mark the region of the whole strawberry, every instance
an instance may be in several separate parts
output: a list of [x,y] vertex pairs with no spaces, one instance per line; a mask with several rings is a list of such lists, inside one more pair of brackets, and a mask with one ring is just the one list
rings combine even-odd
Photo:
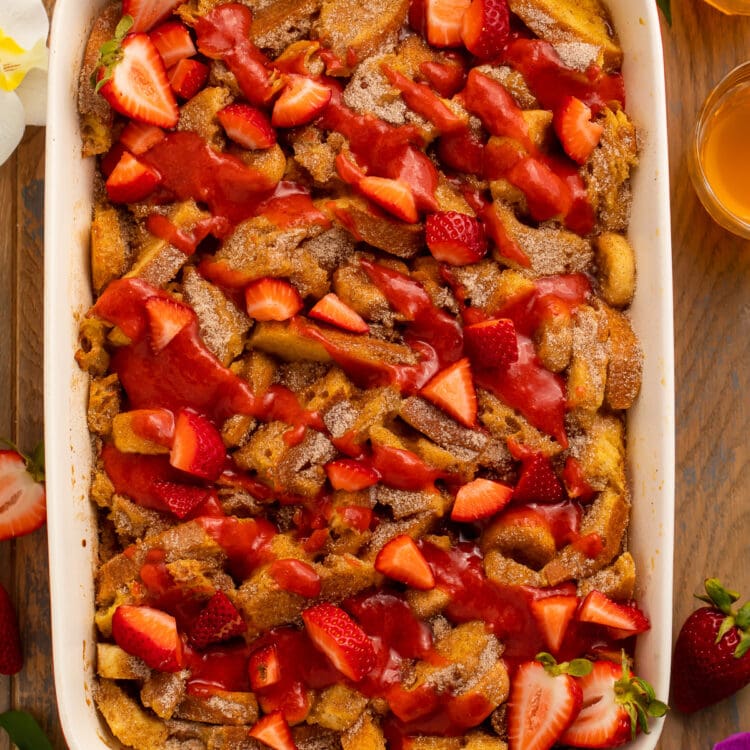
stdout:
[[686,713],[693,712],[726,698],[750,683],[750,601],[735,612],[731,606],[739,599],[739,594],[725,589],[717,579],[710,578],[705,581],[706,596],[697,597],[711,605],[697,610],[688,617],[679,634],[675,648],[672,671],[673,704],[679,710]]
[[9,595],[4,587],[0,583],[0,674],[11,675],[20,671],[23,661],[18,624],[15,611]]

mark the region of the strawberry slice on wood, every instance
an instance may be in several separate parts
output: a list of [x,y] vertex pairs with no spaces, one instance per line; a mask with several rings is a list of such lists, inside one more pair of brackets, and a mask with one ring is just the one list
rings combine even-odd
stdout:
[[112,619],[112,631],[115,642],[126,652],[143,660],[150,668],[164,672],[175,672],[183,667],[183,646],[175,618],[164,611],[149,606],[121,605],[116,609]]
[[430,252],[436,260],[460,266],[477,262],[484,256],[487,250],[487,242],[482,225],[476,218],[456,211],[447,211],[430,214],[427,218],[425,229],[426,243]]
[[513,495],[513,489],[501,483],[482,478],[477,478],[464,485],[458,490],[451,513],[451,519],[455,521],[469,522],[487,518],[494,515],[507,505]]
[[309,313],[310,317],[326,322],[348,331],[356,333],[369,333],[369,326],[361,316],[339,298],[336,294],[331,292],[322,297],[311,309]]
[[169,21],[153,29],[149,35],[162,58],[166,69],[171,68],[181,60],[194,56],[197,52],[189,31],[185,25],[176,21]]
[[274,104],[271,119],[272,124],[276,127],[292,128],[309,123],[319,115],[328,104],[332,95],[331,89],[327,86],[312,78],[296,74],[288,74],[287,79],[287,84]]
[[127,33],[128,25],[124,19],[118,25],[114,39],[103,45],[97,76],[96,89],[116,111],[132,119],[165,128],[173,128],[177,123],[179,114],[177,104],[169,83],[163,61],[156,47],[146,33]]
[[18,622],[14,606],[6,589],[0,583],[0,675],[12,675],[18,673],[23,665],[23,655]]
[[123,0],[122,14],[131,16],[133,20],[133,30],[138,32],[142,31],[146,31],[161,21],[167,18],[178,5],[182,4],[183,0]]
[[472,428],[476,425],[477,407],[477,401],[469,359],[463,358],[437,373],[424,387],[421,392],[422,395],[465,426]]
[[592,120],[592,111],[584,102],[573,96],[567,96],[555,112],[553,120],[553,126],[566,154],[578,164],[584,164],[599,143],[603,130],[603,124]]
[[0,450],[0,541],[30,533],[41,527],[46,519],[46,495],[44,483],[43,450],[41,444],[30,458],[15,450]]
[[195,313],[187,306],[177,301],[161,297],[152,297],[145,301],[148,324],[149,339],[153,353],[159,353],[185,328],[195,320]]
[[365,176],[359,182],[357,186],[362,194],[379,206],[403,221],[410,223],[416,223],[419,217],[415,198],[409,186],[400,180],[376,176]]
[[644,680],[631,674],[629,669],[626,655],[622,651],[622,664],[609,661],[597,661],[589,674],[580,678],[579,683],[583,696],[583,706],[573,722],[563,733],[560,739],[562,745],[585,748],[605,748],[616,747],[634,739],[639,731],[648,732],[649,718],[664,716],[669,707],[656,699],[653,688]]
[[315,598],[321,593],[321,579],[319,575],[311,565],[305,561],[292,558],[274,560],[269,567],[269,574],[281,589],[308,598]]
[[276,133],[267,115],[260,110],[245,103],[233,103],[218,111],[217,116],[228,137],[246,149],[264,149],[268,148],[276,143]]
[[206,82],[210,72],[208,66],[199,60],[191,59],[182,59],[168,71],[168,77],[170,86],[175,94],[182,99],[186,100],[190,99],[194,96],[202,89]]
[[277,649],[275,645],[271,644],[263,647],[252,653],[248,663],[248,672],[251,686],[255,692],[264,688],[277,684],[281,678],[281,668]]
[[465,350],[472,364],[478,368],[493,368],[504,369],[518,359],[518,347],[515,326],[511,319],[491,319],[464,327],[464,342]]
[[246,631],[246,625],[240,613],[225,593],[218,590],[209,600],[191,627],[189,639],[194,648],[203,649],[209,645],[226,641],[238,636]]
[[471,0],[424,0],[425,6],[425,20],[427,40],[431,46],[443,48],[448,47],[458,47],[463,44],[462,33],[462,26],[463,16],[470,6]]
[[324,468],[333,489],[355,492],[365,489],[377,483],[379,478],[377,473],[371,468],[353,459],[337,459],[325,464]]
[[199,478],[214,481],[221,475],[226,458],[226,451],[221,435],[217,429],[208,419],[189,409],[183,409],[176,416],[174,435],[169,461],[172,466]]
[[564,500],[564,489],[554,470],[550,459],[546,456],[539,454],[535,454],[523,459],[519,478],[514,490],[513,501],[521,503],[535,502],[546,503],[555,503]]
[[575,675],[581,675],[591,668],[591,663],[586,660],[576,660],[558,665],[549,654],[539,654],[536,661],[526,662],[520,665],[513,679],[508,705],[508,732],[509,746],[515,750],[548,750],[556,743],[578,714],[583,703],[583,694]]
[[290,728],[281,710],[276,710],[261,717],[252,727],[249,732],[250,736],[262,742],[274,750],[297,750]]
[[323,603],[304,610],[302,616],[307,632],[316,647],[325,654],[336,668],[349,679],[358,682],[368,674],[375,662],[375,652],[372,642],[364,631],[343,609],[328,603]]
[[463,16],[461,34],[464,45],[474,55],[482,60],[489,60],[499,55],[509,35],[510,15],[507,0],[473,0]]
[[558,652],[564,640],[567,629],[578,607],[578,598],[574,595],[552,595],[533,600],[530,606],[533,615],[548,647],[553,654]]
[[135,203],[148,197],[161,182],[161,175],[153,168],[143,163],[126,151],[122,155],[106,181],[105,186],[108,197],[114,203]]
[[643,612],[634,605],[617,603],[598,590],[592,590],[582,602],[578,617],[581,622],[587,622],[605,626],[610,629],[610,634],[617,638],[623,638],[645,632],[651,627],[648,619]]
[[403,534],[396,537],[383,546],[377,556],[374,565],[375,569],[382,574],[416,589],[427,590],[434,588],[435,584],[435,578],[430,567],[416,543],[410,536]]
[[298,291],[291,283],[282,279],[265,277],[249,283],[245,290],[246,311],[250,317],[260,321],[282,321],[287,320],[295,315],[302,309],[303,303]]

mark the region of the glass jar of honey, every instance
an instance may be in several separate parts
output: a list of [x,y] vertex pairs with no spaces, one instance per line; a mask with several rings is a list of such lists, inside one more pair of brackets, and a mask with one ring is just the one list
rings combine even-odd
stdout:
[[750,0],[703,0],[709,5],[729,15],[750,15]]
[[713,219],[723,227],[743,237],[750,238],[750,61],[736,68],[725,77],[708,96],[699,117],[689,155],[689,167],[692,180],[699,198]]

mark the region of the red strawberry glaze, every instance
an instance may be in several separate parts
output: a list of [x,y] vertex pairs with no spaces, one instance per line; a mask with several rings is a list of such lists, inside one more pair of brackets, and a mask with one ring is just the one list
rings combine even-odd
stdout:
[[198,245],[209,235],[219,238],[223,238],[229,233],[231,226],[224,217],[210,217],[196,223],[192,230],[179,229],[167,216],[157,213],[149,215],[146,221],[146,227],[150,233],[166,241],[188,255],[192,255],[196,250]]
[[227,556],[229,571],[239,580],[246,580],[258,566],[272,559],[270,542],[278,532],[273,524],[263,519],[241,519],[234,517],[213,518],[204,516],[196,519],[205,531],[223,550]]

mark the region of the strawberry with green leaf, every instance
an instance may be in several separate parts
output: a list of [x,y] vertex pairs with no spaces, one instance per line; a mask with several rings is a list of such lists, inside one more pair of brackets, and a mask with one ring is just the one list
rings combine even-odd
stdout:
[[739,598],[739,594],[724,588],[716,578],[710,578],[705,581],[706,594],[697,597],[709,605],[693,612],[683,624],[676,643],[672,668],[673,703],[678,710],[689,713],[723,700],[750,683],[750,601],[736,610],[732,607]]
[[46,496],[44,482],[44,455],[43,444],[39,445],[31,456],[27,456],[7,441],[2,441],[11,448],[0,451],[0,541],[30,533],[42,526],[46,519]]

